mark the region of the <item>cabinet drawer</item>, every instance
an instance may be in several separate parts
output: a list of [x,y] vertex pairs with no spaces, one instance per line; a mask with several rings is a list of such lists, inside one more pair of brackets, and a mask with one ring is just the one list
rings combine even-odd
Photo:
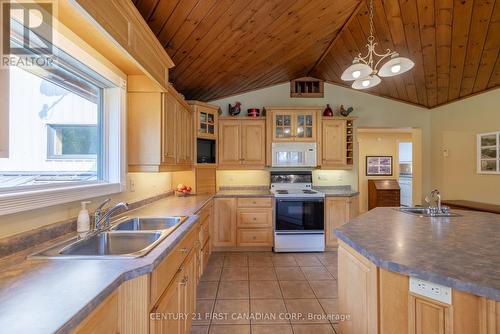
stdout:
[[271,207],[272,205],[272,198],[238,198],[237,201],[237,207],[241,208],[250,207]]
[[272,227],[272,209],[250,209],[237,209],[237,226],[240,228],[248,228],[255,227],[253,228],[264,227],[262,228]]
[[237,245],[240,246],[273,246],[272,233],[272,228],[256,228],[254,229],[238,229],[237,236]]
[[185,258],[186,258],[190,251],[194,246],[195,241],[199,238],[198,232],[199,228],[193,227],[184,238],[158,266],[151,274],[151,296],[150,305],[154,305],[165,290],[177,272]]

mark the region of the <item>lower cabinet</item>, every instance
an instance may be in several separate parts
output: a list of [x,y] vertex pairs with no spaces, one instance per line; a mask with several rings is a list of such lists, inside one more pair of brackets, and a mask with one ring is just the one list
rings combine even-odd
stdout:
[[272,221],[273,205],[272,198],[262,197],[254,198],[216,198],[214,208],[213,232],[211,234],[213,247],[273,247],[273,230]]
[[475,334],[500,334],[500,303],[483,297],[452,289],[451,305],[409,292],[409,276],[391,272],[377,266],[343,242],[339,242],[338,259],[338,268],[339,314],[351,316],[348,320],[339,322],[340,333],[345,334]]
[[325,203],[325,243],[327,248],[336,248],[338,244],[337,238],[334,233],[334,229],[346,223],[350,220],[359,215],[359,203],[358,196],[354,196],[352,197],[327,197]]
[[81,323],[77,327],[73,332],[79,334],[90,334],[113,333],[119,333],[118,324],[118,293],[115,291],[103,302]]

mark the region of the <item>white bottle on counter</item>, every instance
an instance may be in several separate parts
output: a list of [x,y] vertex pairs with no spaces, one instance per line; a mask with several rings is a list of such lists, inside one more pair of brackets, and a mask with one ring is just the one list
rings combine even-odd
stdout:
[[90,228],[90,219],[88,211],[86,207],[86,205],[92,203],[89,201],[82,201],[81,204],[81,210],[79,213],[77,220],[77,232],[79,236],[79,237],[83,237],[89,232]]

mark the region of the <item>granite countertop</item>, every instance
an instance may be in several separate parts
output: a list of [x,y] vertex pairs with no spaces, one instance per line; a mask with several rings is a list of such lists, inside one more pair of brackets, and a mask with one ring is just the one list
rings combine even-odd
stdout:
[[400,212],[393,208],[376,208],[354,219],[335,230],[335,234],[343,241],[378,266],[387,270],[426,280],[473,294],[500,301],[500,215],[473,211],[451,210],[461,216],[454,217],[428,218]]
[[160,244],[144,257],[135,259],[109,260],[25,260],[6,267],[0,267],[0,328],[11,333],[68,333],[85,318],[109,295],[124,281],[151,272],[168,254],[197,221],[198,217],[194,215],[212,196],[206,195],[179,198],[171,196],[135,210],[127,212],[123,216],[157,216],[186,215],[191,217],[180,226]]
[[318,187],[313,187],[314,190],[325,193],[326,198],[327,197],[352,197],[358,195],[359,193],[358,191],[352,190],[351,186],[316,186]]

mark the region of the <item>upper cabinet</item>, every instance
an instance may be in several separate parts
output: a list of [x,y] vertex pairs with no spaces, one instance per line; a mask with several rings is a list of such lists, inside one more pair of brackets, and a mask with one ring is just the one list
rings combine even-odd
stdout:
[[265,149],[266,145],[265,138],[265,119],[243,118],[221,118],[219,121],[218,168],[261,168],[265,167]]
[[130,172],[150,172],[184,170],[190,169],[194,159],[194,137],[193,114],[190,107],[175,90],[172,86],[166,91],[144,76],[128,76],[128,164]]
[[321,167],[325,169],[349,169],[353,167],[354,141],[354,118],[336,117],[323,117],[321,128]]
[[267,116],[270,121],[269,126],[269,133],[272,139],[272,142],[288,142],[292,141],[307,142],[313,142],[317,140],[318,126],[318,121],[321,111],[321,107],[304,107],[296,108],[288,107],[284,108],[266,107]]
[[218,122],[218,107],[213,105],[197,101],[188,101],[195,113],[195,121],[196,137],[204,139],[217,140]]

